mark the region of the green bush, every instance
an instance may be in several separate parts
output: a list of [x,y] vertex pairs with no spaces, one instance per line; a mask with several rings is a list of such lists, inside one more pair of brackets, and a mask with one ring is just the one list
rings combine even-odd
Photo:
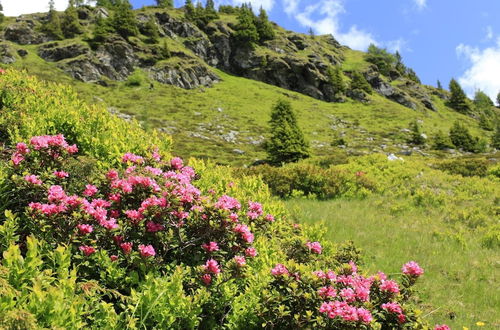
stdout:
[[490,163],[488,160],[480,158],[473,158],[471,159],[459,159],[447,161],[438,164],[437,168],[452,174],[456,174],[461,175],[465,177],[476,176],[483,177],[488,174],[488,168],[490,167]]

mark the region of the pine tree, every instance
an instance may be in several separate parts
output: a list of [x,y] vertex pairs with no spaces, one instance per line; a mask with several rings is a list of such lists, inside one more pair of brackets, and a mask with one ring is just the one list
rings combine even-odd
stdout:
[[219,18],[219,16],[216,9],[215,8],[215,4],[213,0],[207,0],[203,14],[203,18],[204,22],[205,25],[214,20]]
[[49,12],[55,11],[55,4],[54,0],[49,0]]
[[271,125],[271,137],[266,143],[266,152],[267,150],[269,160],[272,164],[279,165],[284,163],[295,162],[301,159],[307,158],[310,156],[309,145],[306,141],[302,132],[298,125],[296,116],[289,102],[284,100],[279,100],[272,109],[271,114],[270,127]]
[[491,142],[491,146],[496,149],[499,150],[500,150],[500,123],[498,124],[497,124],[495,132],[493,136],[492,137]]
[[78,18],[78,14],[75,5],[75,0],[70,0],[68,7],[65,12],[63,18],[61,26],[63,34],[65,38],[72,38],[79,34],[83,33],[83,30]]
[[136,36],[138,33],[136,17],[128,0],[124,0],[119,4],[117,5],[115,10],[111,19],[112,25],[116,32],[124,38],[128,38],[130,36]]
[[189,20],[193,21],[195,17],[195,8],[192,2],[192,0],[186,0],[184,8],[185,14],[185,18]]
[[361,90],[367,93],[368,94],[372,94],[372,89],[370,85],[367,81],[363,74],[358,71],[354,71],[352,74],[351,82],[350,86],[351,90],[357,90],[355,89]]
[[455,147],[471,152],[475,150],[476,141],[471,135],[466,127],[460,123],[461,122],[456,121],[450,130],[449,135],[451,141]]
[[269,20],[268,16],[266,11],[261,7],[260,10],[258,18],[257,18],[255,23],[259,37],[259,41],[262,42],[269,40],[271,40],[275,38],[275,32],[271,23]]
[[144,28],[143,34],[149,37],[148,43],[158,43],[160,37],[159,34],[158,27],[154,18],[155,17],[150,17]]
[[441,150],[450,149],[454,147],[449,137],[444,133],[440,130],[431,138],[432,144],[432,149],[437,150]]
[[55,9],[54,2],[55,1],[51,0],[49,2],[49,11],[47,19],[42,25],[41,30],[52,37],[56,39],[63,39],[63,33],[61,27],[61,22],[59,14]]
[[109,19],[98,17],[95,24],[93,32],[93,41],[97,43],[100,43],[105,42],[109,35],[114,32],[114,30]]
[[173,0],[156,0],[157,6],[157,7],[164,8],[173,8],[174,5]]
[[235,28],[236,32],[235,31],[234,36],[238,42],[244,46],[249,46],[251,47],[259,41],[259,35],[257,29],[255,25],[255,16],[252,11],[250,7],[246,5],[242,5],[240,12],[238,16],[238,23]]
[[329,67],[327,70],[327,74],[329,82],[334,90],[336,98],[341,98],[345,95],[346,91],[346,86],[343,79],[342,72],[340,66],[335,66],[335,68]]
[[1,23],[3,22],[5,17],[3,13],[3,7],[1,3],[0,4],[0,23]]
[[416,121],[415,121],[410,124],[411,136],[409,140],[410,143],[412,143],[416,145],[421,145],[425,144],[426,140],[422,134],[421,128],[418,122]]
[[315,38],[315,33],[312,27],[309,27],[308,34],[313,38]]
[[421,84],[421,82],[420,78],[419,78],[414,70],[410,68],[406,68],[406,74],[407,78],[413,81],[418,84]]
[[453,78],[450,82],[449,87],[451,95],[448,104],[451,108],[461,113],[465,114],[469,113],[471,109],[464,91],[458,82]]
[[171,57],[171,53],[169,49],[168,44],[166,40],[164,40],[160,51],[161,57],[163,60],[167,59]]
[[437,80],[437,87],[439,90],[443,90],[442,85],[440,81],[441,80]]

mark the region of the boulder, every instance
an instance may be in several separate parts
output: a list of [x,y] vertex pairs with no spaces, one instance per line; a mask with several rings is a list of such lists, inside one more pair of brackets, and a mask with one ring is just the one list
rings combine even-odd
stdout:
[[35,31],[28,23],[17,23],[9,25],[5,28],[4,35],[5,39],[22,45],[35,44],[39,44],[47,42],[53,40],[48,36]]
[[4,64],[11,64],[15,62],[16,61],[16,57],[14,52],[12,48],[7,44],[0,44],[0,62]]
[[76,44],[61,45],[57,42],[41,45],[38,50],[38,55],[47,61],[57,62],[64,59],[73,58],[77,57],[81,55],[86,55],[90,53],[90,49],[87,45],[75,43]]
[[212,72],[204,65],[197,63],[191,63],[184,65],[169,65],[169,64],[158,67],[149,68],[149,76],[160,83],[172,85],[186,89],[193,89],[199,87],[209,87],[220,80],[218,76]]
[[365,77],[368,82],[376,92],[385,97],[400,104],[413,110],[417,110],[417,106],[406,93],[399,89],[394,87],[382,79],[380,75],[377,71],[371,69],[365,73]]

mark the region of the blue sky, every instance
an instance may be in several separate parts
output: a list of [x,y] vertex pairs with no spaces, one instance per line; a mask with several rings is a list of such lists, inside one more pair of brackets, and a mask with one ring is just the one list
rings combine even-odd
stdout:
[[[257,10],[261,6],[267,9],[271,19],[287,29],[306,33],[311,26],[317,34],[332,33],[336,39],[352,48],[363,50],[372,42],[393,51],[399,50],[406,64],[414,69],[425,84],[435,85],[438,78],[446,86],[452,77],[457,77],[470,96],[477,89],[485,90],[493,99],[500,90],[500,4],[500,0],[312,0],[215,0],[216,4],[239,4],[250,1]],[[7,15],[16,15],[21,12],[40,11],[47,6],[44,0],[1,0]],[[130,0],[135,7],[153,4],[154,0]],[[67,0],[55,0],[58,9],[63,9],[67,4]],[[185,0],[175,0],[176,7],[182,6]]]

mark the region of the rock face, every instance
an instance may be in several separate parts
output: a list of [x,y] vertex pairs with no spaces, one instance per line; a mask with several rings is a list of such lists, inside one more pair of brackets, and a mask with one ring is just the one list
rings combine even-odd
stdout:
[[60,61],[64,59],[73,58],[77,57],[81,55],[87,55],[90,53],[90,49],[88,46],[81,44],[72,44],[61,46],[57,41],[52,43],[46,44],[39,47],[38,52],[39,56],[47,61],[51,61],[56,62]]
[[185,65],[181,66],[177,65],[161,65],[163,66],[150,68],[149,70],[151,78],[161,83],[173,85],[186,89],[193,89],[200,86],[209,87],[214,83],[219,82],[219,77],[203,66],[197,65],[191,65],[193,66]]
[[28,20],[24,21],[18,19],[19,22],[11,25],[7,26],[4,32],[4,39],[23,45],[35,44],[39,44],[53,40],[48,36],[38,32],[34,30],[34,24]]
[[14,52],[10,46],[6,44],[0,44],[0,62],[4,64],[11,64],[15,62],[16,60],[16,58]]
[[399,89],[395,88],[384,80],[376,70],[370,70],[365,73],[365,77],[368,82],[376,92],[383,96],[400,104],[413,110],[417,110],[417,105],[413,102],[410,96],[403,91]]

